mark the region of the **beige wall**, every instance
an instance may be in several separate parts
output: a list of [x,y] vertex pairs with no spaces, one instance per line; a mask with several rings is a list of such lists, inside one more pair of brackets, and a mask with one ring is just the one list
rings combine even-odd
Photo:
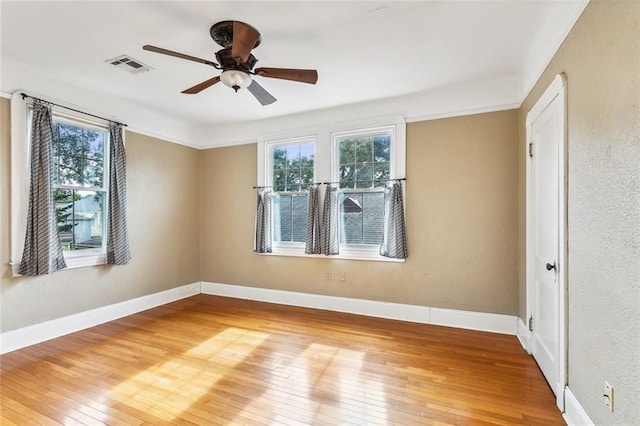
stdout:
[[[640,425],[640,256],[640,1],[592,1],[587,8],[520,109],[520,237],[522,255],[520,259],[520,315],[525,316],[524,245],[524,199],[525,193],[524,166],[524,129],[526,115],[557,73],[565,72],[568,83],[568,359],[569,386],[595,424]],[[605,379],[615,387],[615,413],[610,413],[601,400]]]
[[128,170],[128,215],[132,262],[125,266],[105,266],[75,269],[35,278],[28,277],[12,278],[8,264],[10,257],[10,225],[9,221],[10,183],[10,101],[0,98],[0,235],[0,258],[2,266],[0,278],[2,331],[8,331],[45,321],[199,281],[199,189],[200,151],[130,132],[126,134]]
[[[518,237],[517,210],[518,206],[517,115],[516,110],[409,124],[407,130],[407,221],[410,256],[405,263],[394,263],[340,260],[329,258],[311,258],[256,255],[252,250],[256,173],[256,144],[204,150],[202,168],[202,226],[201,279],[205,281],[439,307],[506,314],[517,314],[518,286]],[[339,282],[339,272],[346,272],[346,282]],[[325,272],[332,272],[333,280],[325,281]]]

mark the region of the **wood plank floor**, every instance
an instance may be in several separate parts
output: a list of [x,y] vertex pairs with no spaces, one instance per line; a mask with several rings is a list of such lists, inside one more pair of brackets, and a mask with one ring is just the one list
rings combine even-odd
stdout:
[[396,424],[401,425],[564,424],[550,390],[532,358],[526,355],[516,337],[432,326],[203,295],[199,295],[1,356],[1,425],[105,424],[122,425],[213,425],[217,424],[356,425]]

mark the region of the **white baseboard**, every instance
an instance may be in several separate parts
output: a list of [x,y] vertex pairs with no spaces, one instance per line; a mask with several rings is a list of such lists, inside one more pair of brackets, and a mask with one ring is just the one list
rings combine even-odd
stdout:
[[156,293],[79,313],[52,320],[26,327],[6,332],[0,334],[0,354],[6,353],[91,327],[171,302],[195,295],[200,294],[200,283],[198,282]]
[[445,326],[513,335],[517,335],[517,317],[514,316],[446,309],[395,303],[295,292],[207,282],[201,282],[201,292],[205,294],[230,297],[250,300],[349,313],[382,318]]
[[430,310],[430,324],[444,326],[503,334],[514,335],[517,333],[517,317],[509,315],[467,311],[438,308],[426,308]]
[[529,354],[531,354],[530,346],[529,342],[531,334],[530,330],[528,328],[522,319],[518,317],[518,330],[517,335],[518,339],[525,350]]
[[519,335],[518,318],[514,316],[476,312],[349,298],[242,286],[204,282],[198,282],[145,296],[67,316],[11,331],[0,333],[0,354],[6,353],[114,320],[181,299],[202,293],[207,294],[340,312],[397,320],[513,335]]
[[594,424],[585,411],[569,387],[567,386],[564,391],[565,401],[565,412],[563,413],[563,417],[568,426],[593,426]]

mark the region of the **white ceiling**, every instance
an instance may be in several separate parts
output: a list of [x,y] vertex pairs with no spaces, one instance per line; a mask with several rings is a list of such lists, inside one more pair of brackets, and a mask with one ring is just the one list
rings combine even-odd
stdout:
[[[588,0],[520,1],[312,1],[283,2],[267,1],[199,1],[43,2],[1,1],[1,60],[0,89],[5,95],[21,89],[129,122],[131,128],[191,146],[206,147],[255,140],[260,133],[308,123],[375,115],[398,114],[414,119],[518,107],[584,8]],[[219,73],[209,66],[141,50],[145,43],[215,61],[214,52],[221,48],[208,36],[211,25],[222,20],[241,20],[259,29],[263,43],[253,51],[259,66],[318,69],[319,79],[316,85],[257,77],[259,83],[279,100],[264,108],[245,89],[237,93],[220,83],[194,96],[179,92]],[[124,53],[154,68],[149,73],[129,74],[105,62]]]

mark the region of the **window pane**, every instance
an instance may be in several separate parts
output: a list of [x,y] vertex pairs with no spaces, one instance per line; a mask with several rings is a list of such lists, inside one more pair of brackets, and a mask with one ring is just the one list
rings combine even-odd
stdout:
[[58,121],[54,121],[54,184],[67,186],[104,187],[104,154],[106,138],[106,131],[95,130]]
[[355,184],[356,168],[355,164],[347,164],[339,166],[339,174],[340,188],[353,188]]
[[286,165],[286,152],[284,148],[280,147],[276,148],[274,148],[272,158],[274,170],[277,166],[284,168]]
[[286,182],[286,175],[287,171],[286,164],[286,153],[284,149],[276,148],[273,152],[273,165],[272,163],[273,170],[273,181],[274,191],[278,192],[285,190]]
[[58,229],[58,234],[62,247],[63,251],[71,250],[73,238],[73,191],[69,191],[56,189],[54,192],[54,200],[56,220]]
[[390,162],[390,144],[391,138],[388,134],[383,136],[378,136],[374,137],[374,161],[379,162]]
[[85,129],[85,147],[86,157],[92,159],[100,161],[104,161],[104,152],[105,132],[101,132],[89,129]]
[[308,209],[308,194],[304,194],[300,195],[292,195],[292,224],[291,241],[296,242],[305,242],[306,240],[307,221]]
[[350,164],[355,163],[355,141],[351,139],[346,139],[339,141],[338,145],[339,153],[339,165]]
[[356,167],[356,188],[371,188],[375,185],[372,181],[373,177],[373,163],[363,162],[365,163],[359,163]]
[[310,184],[314,182],[314,158],[315,146],[313,143],[306,144],[275,146],[272,151],[272,168],[273,172],[272,179],[274,190],[276,192],[296,192],[306,190]]
[[84,165],[84,160],[81,156],[69,155],[61,155],[56,158],[54,174],[54,178],[58,179],[54,184],[73,186],[82,186]]
[[300,170],[301,183],[302,185],[302,190],[306,190],[313,184],[314,180],[314,168],[304,167]]
[[373,244],[378,245],[382,242],[384,207],[384,192],[369,192],[363,194],[363,244]]
[[385,180],[390,178],[389,170],[391,143],[391,137],[388,133],[384,135],[368,136],[346,138],[338,141],[339,180],[341,184],[339,188],[379,188],[385,185]]
[[305,242],[306,238],[307,219],[308,209],[308,194],[274,194],[273,201],[274,241],[285,242]]
[[363,228],[363,218],[362,193],[340,193],[339,197],[340,215],[340,244],[362,244]]
[[382,242],[383,225],[384,203],[384,193],[380,191],[374,192],[342,192],[339,196],[340,218],[340,243],[352,245],[378,245]]
[[85,163],[84,172],[84,186],[99,187],[103,187],[103,162],[101,161],[92,160],[86,159],[84,165]]
[[369,137],[359,138],[356,141],[356,163],[368,162],[372,161],[373,155],[373,138]]
[[287,167],[294,168],[299,167],[300,157],[300,145],[290,145],[285,147],[286,153],[286,161]]
[[312,167],[314,163],[314,144],[305,144],[300,146],[300,151],[301,167]]
[[286,191],[300,191],[300,185],[301,181],[300,176],[300,168],[294,169],[289,169],[287,179]]
[[291,241],[291,195],[274,194],[273,201],[273,241]]
[[55,189],[54,194],[54,199],[58,231],[63,250],[67,251],[97,248],[101,248],[103,244],[104,212],[104,192],[65,190]]
[[[386,180],[390,178],[390,167],[389,163],[377,162],[379,163],[374,163],[374,179],[379,181],[384,180]],[[383,185],[379,185],[377,186],[381,186]]]

